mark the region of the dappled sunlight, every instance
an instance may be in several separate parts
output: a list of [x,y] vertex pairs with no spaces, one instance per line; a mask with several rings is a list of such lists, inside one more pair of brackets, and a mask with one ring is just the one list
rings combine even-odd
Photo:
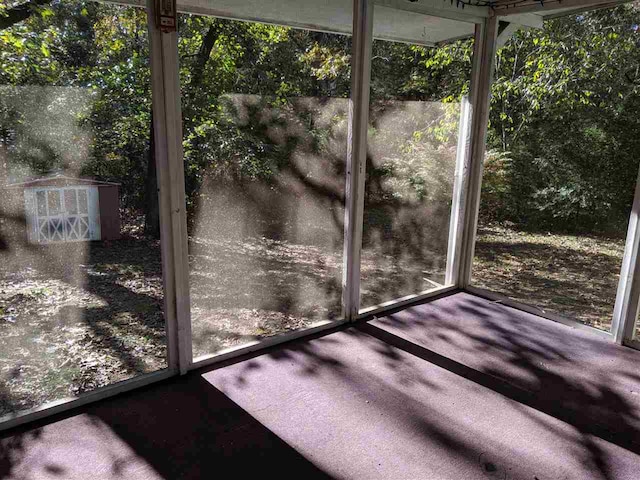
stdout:
[[[633,208],[640,158],[637,154],[639,145],[637,108],[640,90],[636,71],[624,65],[637,65],[640,51],[637,40],[638,2],[622,4],[584,14],[565,13],[549,21],[538,31],[522,29],[510,36],[497,53],[482,181],[478,238],[472,284],[496,292],[546,313],[559,315],[610,333],[627,233],[633,239],[630,220],[637,214]],[[625,278],[620,287],[631,282],[631,278]]]
[[583,332],[467,294],[457,294],[436,300],[428,304],[414,307],[374,320],[366,331],[396,345],[414,345],[415,354],[423,355],[430,360],[436,355],[466,376],[471,369],[490,376],[488,386],[519,401],[573,425],[580,431],[586,444],[595,435],[636,452],[635,442],[640,432],[640,403],[636,394],[638,353]]
[[373,132],[369,138],[368,158],[363,237],[362,292],[362,308],[367,307],[403,296],[422,292],[444,284],[456,151],[459,104],[430,101],[404,101],[395,99],[376,102],[371,105],[371,128]]
[[[640,405],[634,393],[638,354],[582,332],[467,294],[454,294],[377,319],[362,327],[365,332],[518,401],[518,409],[536,423],[573,443],[576,458],[581,458],[604,478],[618,478],[613,470],[617,459],[603,450],[604,440],[638,453],[637,440],[640,429]],[[576,430],[563,428],[555,419],[571,424]],[[551,416],[540,415],[535,410]]]
[[96,417],[85,414],[52,425],[39,428],[23,434],[18,434],[7,439],[0,440],[0,476],[7,480],[29,479],[34,480],[58,478],[83,480],[90,478],[97,480],[107,480],[137,477],[152,480],[161,480],[168,478],[157,473],[151,465],[124,441],[105,423]]
[[[188,1],[172,19],[156,3],[93,1],[0,0],[0,428],[11,429],[0,441],[0,478],[15,480],[55,478],[132,480],[269,477],[371,479],[635,479],[640,461],[640,353],[614,342],[611,316],[620,281],[621,327],[638,294],[633,275],[618,279],[637,157],[633,134],[640,82],[624,64],[637,65],[637,3],[547,22],[532,14],[498,18],[491,9],[510,7],[460,1],[431,16],[420,6],[354,2],[333,1],[277,19],[277,1],[247,18],[249,7]],[[552,319],[556,313],[613,334],[609,336],[570,322],[556,323],[478,296],[505,298],[469,287],[476,286],[503,294]],[[339,6],[346,31],[304,20]],[[414,45],[380,32],[380,25],[405,31],[421,22]]]
[[[638,462],[637,432],[640,425],[639,404],[634,404],[626,387],[638,381],[636,353],[560,325],[460,292],[400,311],[375,321],[314,336],[199,371],[85,408],[88,412],[3,441],[0,466],[8,479],[24,472],[38,478],[38,472],[64,472],[71,478],[81,464],[98,478],[201,478],[233,468],[236,474],[281,472],[282,464],[302,478],[514,478],[588,478],[609,480],[634,477]],[[34,461],[35,453],[49,445],[54,437],[58,443]]]
[[610,330],[624,248],[624,240],[539,233],[531,233],[495,226],[481,226],[478,235],[473,273],[473,285],[502,293],[519,302],[539,308],[543,311],[557,313],[603,330]]
[[[567,425],[565,418],[554,418],[538,406],[511,400],[509,390],[494,385],[496,393],[481,374],[453,361],[422,350],[419,345],[408,346],[366,327],[359,327],[366,333],[351,329],[282,347],[270,353],[204,374],[204,378],[304,455],[314,459],[321,468],[336,477],[360,478],[364,475],[388,479],[400,470],[408,478],[480,477],[484,474],[501,474],[503,478],[562,478],[567,475],[612,479],[619,473],[632,470],[638,459],[634,454],[580,429],[582,424]],[[526,349],[511,349],[507,361],[525,367],[530,358],[548,353],[536,350],[533,337],[524,342],[534,349],[528,358]],[[429,324],[422,324],[421,331],[426,335],[450,331],[456,337],[463,336],[446,324],[440,329],[435,319],[419,316]],[[426,304],[404,314],[398,328],[411,324],[412,317]],[[527,380],[533,384],[547,381],[534,370]],[[632,413],[624,417],[622,429],[630,427],[637,417]],[[550,349],[548,361],[563,358],[553,354],[553,340],[540,348]],[[600,389],[583,393],[593,400],[607,390],[604,386]],[[478,369],[493,378],[500,374],[487,365]],[[508,346],[505,338],[492,347],[507,352]],[[617,402],[615,409],[621,413],[629,411],[628,404]],[[579,384],[572,384],[566,399],[578,393]],[[359,455],[353,457],[350,445],[357,446]],[[485,362],[494,353],[484,353],[481,358]],[[439,311],[438,300],[432,311]],[[497,324],[505,321],[501,318],[495,318]],[[612,389],[606,397],[611,401]]]
[[[203,180],[190,222],[192,229],[190,248],[193,340],[195,356],[214,353],[223,348],[309,326],[319,321],[338,318],[341,310],[342,230],[344,193],[343,163],[346,144],[346,99],[294,98],[287,105],[277,106],[267,97],[233,94],[221,98],[237,128],[251,129],[256,137],[263,135],[268,143],[263,161],[271,156],[273,175],[269,178],[224,174],[219,165]],[[228,168],[243,168],[237,164]]]
[[[130,87],[108,81],[108,74],[141,59],[140,82],[148,87],[136,90],[137,100],[126,102],[131,107],[150,102],[146,26],[124,50],[120,38],[138,21],[146,22],[146,15],[140,9],[66,0],[43,7],[2,28],[1,44],[3,65],[0,93],[0,188],[4,199],[0,203],[0,401],[0,417],[34,409],[56,401],[73,399],[84,393],[166,367],[166,353],[162,277],[159,241],[141,237],[139,225],[124,230],[138,235],[122,237],[121,221],[132,198],[113,177],[118,168],[129,177],[136,175],[135,163],[145,164],[144,145],[149,145],[149,128],[134,139],[125,137],[118,129],[127,122],[116,106],[126,93],[132,93]],[[142,122],[151,109],[141,107],[136,120]],[[110,42],[115,42],[113,49],[100,50]],[[140,149],[131,148],[131,144],[143,145]]]
[[[184,96],[187,103],[185,145],[187,188],[193,188],[193,202],[189,209],[192,329],[195,356],[214,353],[221,346],[227,347],[279,333],[265,323],[281,322],[280,333],[341,316],[345,174],[348,98],[228,93],[215,86],[200,84],[192,91],[185,72]],[[392,100],[374,104],[370,134],[362,260],[362,305],[366,306],[439,287],[444,281],[460,103]],[[221,28],[242,29],[241,24],[225,21],[197,23],[198,17],[185,15],[184,49],[191,48],[187,40],[199,30],[217,34]],[[204,119],[194,115],[200,106],[192,103],[201,94],[218,106],[207,111]],[[190,163],[201,157],[207,161],[200,172]],[[226,132],[223,140],[211,128]],[[234,325],[243,318],[249,325]],[[331,34],[322,41],[333,41]]]
[[78,176],[83,168],[94,139],[94,132],[77,120],[90,115],[93,104],[99,100],[100,92],[91,88],[78,86],[26,85],[0,85],[0,104],[4,115],[14,121],[10,124],[15,140],[8,155],[16,159],[22,157],[22,162],[10,161],[3,165],[2,180],[12,179],[14,183],[25,181],[41,173],[43,167],[49,171],[58,169],[63,170],[70,176]]
[[[3,391],[7,397],[1,407],[7,412],[35,407],[44,402],[70,397],[137,375],[164,368],[166,355],[164,323],[162,312],[163,299],[158,250],[149,250],[149,245],[130,240],[121,240],[108,247],[86,244],[87,249],[62,245],[30,247],[31,256],[26,259],[38,259],[36,265],[14,271],[4,270],[0,287],[1,331]],[[44,261],[52,257],[65,258],[58,268],[55,263]],[[150,255],[157,256],[143,267],[140,261]],[[82,255],[82,259],[74,258],[74,253]]]

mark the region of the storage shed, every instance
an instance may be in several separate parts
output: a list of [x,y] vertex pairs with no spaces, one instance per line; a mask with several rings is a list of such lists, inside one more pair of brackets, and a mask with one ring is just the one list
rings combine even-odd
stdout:
[[119,184],[91,179],[69,177],[57,174],[8,185],[6,189],[15,203],[23,207],[28,242],[40,244],[97,240],[114,240],[120,238],[119,193]]

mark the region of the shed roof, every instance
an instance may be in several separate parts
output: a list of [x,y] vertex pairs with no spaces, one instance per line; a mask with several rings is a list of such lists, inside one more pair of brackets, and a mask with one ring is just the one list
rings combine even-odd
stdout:
[[25,181],[7,184],[6,187],[20,187],[25,188],[50,185],[58,185],[62,186],[78,184],[87,185],[109,185],[116,186],[121,185],[118,183],[110,182],[87,178],[66,176],[60,173],[56,173],[50,175],[35,177],[33,177]]

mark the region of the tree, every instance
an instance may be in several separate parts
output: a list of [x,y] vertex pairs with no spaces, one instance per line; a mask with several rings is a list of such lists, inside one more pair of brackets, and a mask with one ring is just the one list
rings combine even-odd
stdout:
[[7,7],[3,5],[0,8],[0,30],[6,29],[29,18],[34,13],[39,11],[42,6],[49,4],[52,0],[33,0],[27,2],[21,3]]
[[[638,32],[638,3],[547,21],[543,30],[522,30],[499,52],[490,113],[489,146],[494,153],[488,181],[499,178],[500,185],[487,185],[493,219],[549,228],[619,228],[628,214],[637,163],[638,94],[640,86]],[[155,237],[159,232],[146,13],[143,9],[76,0],[53,2],[32,0],[0,4],[0,82],[5,90],[0,101],[0,132],[4,170],[9,177],[74,167],[79,173],[121,183],[124,208],[145,214],[145,231]],[[192,15],[179,15],[179,47],[182,96],[186,187],[188,207],[193,209],[205,177],[237,182],[271,181],[285,165],[292,144],[274,142],[259,124],[238,124],[230,94],[260,95],[266,108],[277,108],[284,117],[304,122],[320,144],[327,131],[315,128],[309,114],[296,109],[294,97],[347,98],[350,93],[350,37]],[[473,42],[469,38],[433,48],[378,41],[373,44],[371,95],[373,120],[397,101],[431,101],[454,105],[468,92]],[[73,109],[74,129],[87,139],[82,159],[74,158],[59,140],[64,138],[61,119],[38,122],[25,122],[25,107],[37,99],[52,101],[33,87],[72,87],[86,94],[76,100],[87,107]],[[422,137],[416,128],[416,138],[406,138],[397,151],[429,153],[430,134]],[[410,162],[415,192],[423,191],[432,175],[405,154],[403,158]],[[391,163],[397,166],[401,156],[382,167],[368,169],[369,183],[392,176]],[[450,114],[441,121],[451,123]]]
[[637,3],[552,20],[545,23],[544,29],[519,31],[498,54],[496,79],[493,88],[489,141],[490,147],[509,154],[510,161],[505,163],[508,187],[498,211],[502,218],[532,227],[624,232],[630,209],[638,164],[637,152],[640,147],[637,132],[640,126],[637,114],[640,90],[637,81],[636,65],[640,64],[640,49],[637,26],[640,21],[640,9]]

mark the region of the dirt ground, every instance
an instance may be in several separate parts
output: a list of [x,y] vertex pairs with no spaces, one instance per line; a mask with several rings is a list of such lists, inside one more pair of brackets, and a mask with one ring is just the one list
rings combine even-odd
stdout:
[[102,386],[166,367],[166,362],[162,283],[158,245],[130,238],[109,244],[101,243],[40,246],[24,250],[2,252],[0,274],[0,414],[32,408],[48,401],[71,397]]
[[339,253],[307,245],[298,245],[262,237],[247,237],[241,241],[235,240],[209,240],[192,238],[190,244],[190,287],[194,358],[258,339],[307,326],[319,321],[338,318],[341,314],[341,257]]
[[[33,247],[19,252],[3,251],[0,266],[0,414],[32,408],[52,400],[69,397],[134,376],[166,367],[166,360],[161,267],[159,243],[132,234],[117,242]],[[192,239],[190,247],[192,314],[194,357],[340,316],[342,253],[339,248],[315,247],[250,236],[242,241]],[[609,329],[624,244],[623,240],[526,233],[495,226],[480,228],[473,284],[505,293],[516,300],[572,317],[598,328]],[[441,271],[363,251],[363,302],[365,306],[424,289],[434,281],[441,281]]]
[[502,293],[517,301],[568,317],[602,330],[610,330],[625,241],[620,239],[541,233],[530,233],[497,226],[484,226],[479,229],[472,279],[473,285]]

